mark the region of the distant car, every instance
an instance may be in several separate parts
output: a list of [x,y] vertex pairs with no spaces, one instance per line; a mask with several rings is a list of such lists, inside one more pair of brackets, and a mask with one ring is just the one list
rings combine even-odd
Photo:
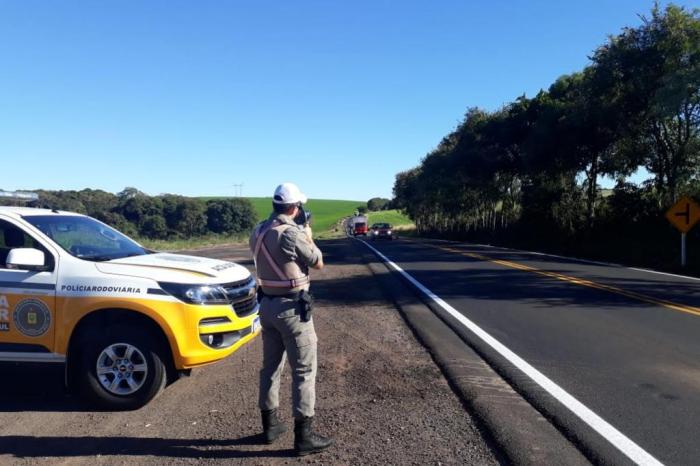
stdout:
[[387,223],[374,223],[371,228],[371,237],[374,241],[374,239],[386,239],[393,240],[395,237],[392,228],[391,224]]

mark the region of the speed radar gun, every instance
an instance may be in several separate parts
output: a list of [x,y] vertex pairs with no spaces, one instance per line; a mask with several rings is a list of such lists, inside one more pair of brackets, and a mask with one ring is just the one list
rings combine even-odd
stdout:
[[312,216],[311,211],[304,209],[302,204],[299,202],[298,207],[299,211],[297,215],[294,219],[295,223],[299,225],[306,225],[311,223],[311,218]]

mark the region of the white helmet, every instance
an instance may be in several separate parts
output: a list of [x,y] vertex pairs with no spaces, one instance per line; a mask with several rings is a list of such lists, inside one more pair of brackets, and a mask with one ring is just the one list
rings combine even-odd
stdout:
[[301,192],[297,185],[290,183],[283,183],[276,188],[273,197],[273,203],[278,204],[294,204],[301,203],[303,204],[307,202],[307,196]]

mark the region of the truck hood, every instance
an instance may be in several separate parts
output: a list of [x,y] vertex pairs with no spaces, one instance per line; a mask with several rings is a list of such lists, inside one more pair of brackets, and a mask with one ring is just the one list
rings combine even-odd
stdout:
[[156,281],[195,284],[216,284],[234,282],[248,278],[251,274],[245,267],[231,262],[201,257],[167,253],[156,253],[139,256],[129,257],[96,264],[97,269],[104,273],[152,279]]

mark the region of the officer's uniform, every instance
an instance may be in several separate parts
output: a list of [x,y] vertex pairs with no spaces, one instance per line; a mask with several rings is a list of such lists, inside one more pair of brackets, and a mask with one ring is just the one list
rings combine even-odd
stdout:
[[249,242],[255,262],[259,282],[264,296],[260,304],[263,345],[263,366],[260,372],[259,406],[261,410],[276,410],[279,404],[279,394],[280,376],[284,366],[285,351],[292,370],[293,410],[295,419],[314,417],[315,393],[315,380],[317,368],[317,338],[312,320],[303,323],[300,315],[297,296],[302,290],[310,290],[309,267],[314,266],[322,259],[322,253],[312,242],[302,227],[296,224],[290,216],[282,214],[274,214],[255,228]]

